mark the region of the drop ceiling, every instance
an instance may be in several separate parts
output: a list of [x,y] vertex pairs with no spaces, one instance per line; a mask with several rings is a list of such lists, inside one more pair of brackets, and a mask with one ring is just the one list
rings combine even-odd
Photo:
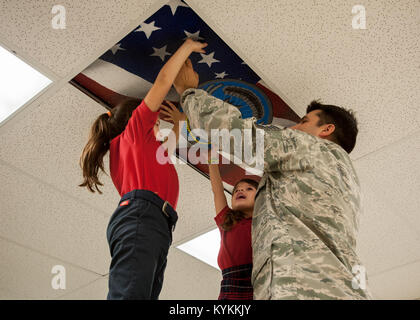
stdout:
[[[363,1],[367,14],[367,30],[351,29],[352,3],[348,1],[278,1],[220,0],[208,1],[188,0],[187,2],[263,79],[279,95],[302,117],[310,100],[319,98],[327,103],[340,105],[355,110],[359,120],[360,131],[356,147],[351,156],[362,184],[364,209],[360,222],[358,251],[368,273],[370,287],[376,299],[414,299],[420,297],[420,224],[418,191],[420,187],[420,100],[419,75],[420,3],[416,1]],[[107,223],[119,199],[108,176],[103,175],[104,195],[91,194],[77,186],[81,181],[78,163],[92,121],[104,108],[69,84],[72,78],[163,5],[165,1],[74,1],[60,1],[67,13],[66,30],[51,29],[51,9],[56,2],[48,0],[43,2],[21,1],[1,1],[0,6],[0,43],[54,81],[49,88],[0,126],[0,299],[105,299],[107,291],[107,277],[110,260],[105,234]],[[219,271],[176,249],[176,245],[212,229],[214,212],[210,184],[207,179],[185,165],[177,165],[180,183],[179,220],[170,252],[161,299],[217,299],[221,277]],[[67,285],[66,290],[53,290],[51,284],[53,265],[62,265],[66,267]]]

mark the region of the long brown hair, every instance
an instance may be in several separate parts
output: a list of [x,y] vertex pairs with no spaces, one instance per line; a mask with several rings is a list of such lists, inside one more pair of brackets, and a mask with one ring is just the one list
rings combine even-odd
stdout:
[[111,116],[106,113],[101,114],[94,122],[91,128],[89,138],[87,143],[83,150],[79,163],[83,173],[83,182],[78,186],[83,187],[87,187],[88,190],[94,193],[95,190],[102,194],[98,187],[104,185],[99,181],[98,172],[100,168],[105,174],[103,159],[110,147],[110,141],[123,132],[133,112],[140,103],[141,100],[133,98],[127,98],[115,106],[111,111]]
[[[230,231],[233,227],[234,225],[240,221],[245,218],[245,213],[241,211],[229,209],[230,210],[226,213],[224,221],[222,225],[221,224],[222,229],[226,231]],[[258,182],[252,179],[245,178],[240,180],[236,183],[232,192],[232,196],[233,196],[239,183],[243,182],[247,183],[251,185],[257,189],[259,184]]]

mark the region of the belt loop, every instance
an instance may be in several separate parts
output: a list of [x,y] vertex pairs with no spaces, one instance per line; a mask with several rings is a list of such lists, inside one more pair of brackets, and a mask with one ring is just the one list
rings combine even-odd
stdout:
[[129,194],[129,198],[130,200],[134,200],[135,199],[137,194],[137,190],[132,190]]
[[165,200],[163,207],[162,208],[162,212],[169,218],[170,218],[168,213],[165,211],[166,207],[168,204],[167,200],[166,202]]
[[165,211],[168,204],[168,201],[165,201],[163,206],[162,208],[162,212],[168,217],[170,222],[172,225],[172,232],[174,232],[175,228],[175,224],[172,220],[171,216]]

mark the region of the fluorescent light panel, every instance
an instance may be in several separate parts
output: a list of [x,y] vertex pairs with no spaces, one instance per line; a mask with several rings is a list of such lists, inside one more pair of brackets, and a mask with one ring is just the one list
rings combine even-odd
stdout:
[[0,91],[0,124],[33,97],[51,83],[52,81],[5,49],[0,46]]
[[177,248],[204,262],[217,269],[220,270],[217,261],[218,254],[220,246],[220,242],[221,238],[219,229],[216,228],[189,241],[178,246]]

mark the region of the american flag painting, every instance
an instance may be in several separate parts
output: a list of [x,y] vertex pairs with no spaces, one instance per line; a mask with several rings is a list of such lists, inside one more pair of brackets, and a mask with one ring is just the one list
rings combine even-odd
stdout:
[[[186,39],[190,38],[208,43],[205,54],[199,53],[193,53],[190,57],[195,70],[200,75],[200,88],[209,88],[208,84],[215,80],[226,81],[235,81],[254,88],[269,102],[264,104],[265,114],[270,113],[270,117],[264,117],[264,123],[278,124],[284,126],[291,125],[300,120],[298,116],[281,98],[265,85],[261,78],[184,2],[179,0],[171,0],[103,54],[100,58],[74,78],[71,83],[105,106],[110,109],[127,96],[143,99],[154,81],[163,65]],[[227,186],[231,186],[245,175],[244,168],[231,163],[219,165],[222,178]],[[207,176],[208,172],[207,165],[202,164],[194,165],[190,164],[193,168]],[[177,93],[172,89],[166,98],[176,103],[179,99]],[[252,108],[248,109],[238,105],[244,118],[252,115]],[[184,153],[177,151],[178,157]],[[253,101],[252,97],[244,100]]]

